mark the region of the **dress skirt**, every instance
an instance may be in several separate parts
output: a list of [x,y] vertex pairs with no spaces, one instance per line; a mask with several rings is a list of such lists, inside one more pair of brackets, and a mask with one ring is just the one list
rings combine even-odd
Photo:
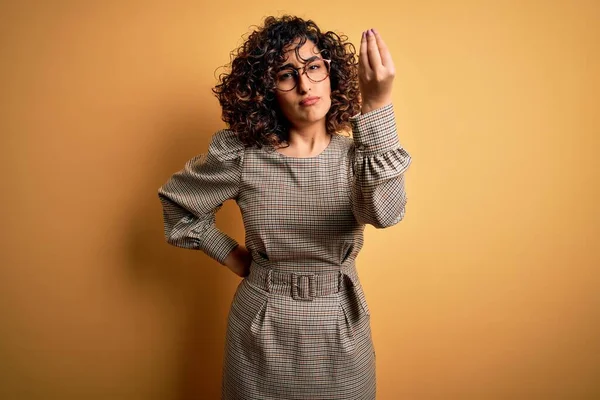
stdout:
[[371,335],[369,310],[353,266],[336,274],[326,274],[311,281],[311,277],[301,275],[272,273],[253,262],[249,276],[241,281],[235,293],[228,316],[223,375],[222,400],[274,400],[291,399],[368,400],[375,399],[376,388],[375,369],[375,354]]

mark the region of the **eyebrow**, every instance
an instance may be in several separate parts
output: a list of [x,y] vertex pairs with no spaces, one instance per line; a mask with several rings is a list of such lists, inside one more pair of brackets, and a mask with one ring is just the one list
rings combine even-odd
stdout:
[[[287,63],[279,68],[279,70],[282,70],[287,68],[298,69],[303,67],[296,67],[291,63]],[[322,58],[320,57],[315,55],[307,59],[304,64],[306,64],[316,59]]]

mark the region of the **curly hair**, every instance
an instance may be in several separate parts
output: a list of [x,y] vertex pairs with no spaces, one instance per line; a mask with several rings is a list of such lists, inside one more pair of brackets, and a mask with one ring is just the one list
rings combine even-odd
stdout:
[[345,35],[339,35],[331,31],[323,33],[313,21],[293,16],[285,15],[279,18],[271,16],[265,18],[263,27],[252,32],[242,45],[231,53],[230,73],[219,74],[219,83],[212,90],[222,108],[222,118],[246,146],[254,146],[260,148],[265,145],[276,146],[288,141],[288,122],[279,109],[275,95],[275,73],[285,58],[285,51],[289,45],[299,40],[295,49],[297,56],[300,47],[309,39],[319,48],[324,57],[331,59],[330,81],[331,85],[331,106],[326,116],[326,131],[331,134],[350,128],[349,118],[360,111],[360,93],[358,83],[358,64],[356,60],[356,50]]

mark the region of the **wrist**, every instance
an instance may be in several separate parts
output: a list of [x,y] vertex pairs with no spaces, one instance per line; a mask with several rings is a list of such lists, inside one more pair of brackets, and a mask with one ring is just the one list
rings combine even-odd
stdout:
[[361,110],[361,114],[365,114],[371,111],[373,111],[377,109],[382,108],[392,103],[392,101],[390,100],[387,100],[383,101],[372,101],[364,102],[362,105]]

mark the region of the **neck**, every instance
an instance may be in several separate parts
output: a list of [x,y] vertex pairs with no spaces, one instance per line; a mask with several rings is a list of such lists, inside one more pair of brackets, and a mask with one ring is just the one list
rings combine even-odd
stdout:
[[292,155],[298,157],[309,157],[320,154],[329,144],[331,139],[329,134],[326,131],[324,124],[320,124],[317,126],[293,127],[289,129],[288,146],[282,149],[285,154]]

